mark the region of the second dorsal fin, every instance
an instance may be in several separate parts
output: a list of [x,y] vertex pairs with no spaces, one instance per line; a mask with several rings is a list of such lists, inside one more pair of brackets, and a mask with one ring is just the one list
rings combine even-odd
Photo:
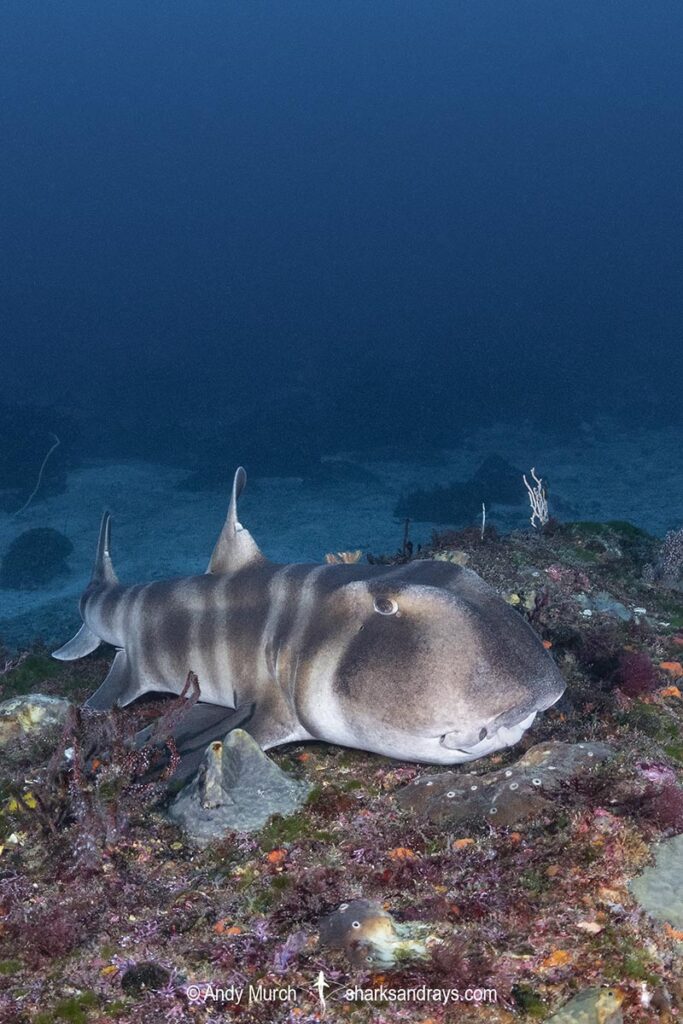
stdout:
[[246,484],[246,471],[240,466],[235,473],[230,503],[226,520],[213,552],[207,569],[207,573],[231,573],[239,570],[251,563],[264,560],[264,557],[250,533],[241,524],[237,518],[237,502]]

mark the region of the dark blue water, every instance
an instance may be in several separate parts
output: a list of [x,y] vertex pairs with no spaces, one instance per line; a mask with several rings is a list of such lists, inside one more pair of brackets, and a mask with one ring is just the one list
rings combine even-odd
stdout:
[[293,468],[341,448],[407,447],[427,452],[483,422],[529,418],[563,433],[605,411],[632,425],[671,422],[682,367],[681,201],[683,8],[677,0],[578,0],[564,2],[350,0],[211,2],[117,0],[111,3],[3,1],[0,11],[0,333],[4,403],[49,407],[49,413],[5,411],[4,449],[26,438],[26,471],[46,448],[46,431],[60,429],[65,441],[59,459],[138,455],[187,464],[234,464],[235,455],[263,472]]

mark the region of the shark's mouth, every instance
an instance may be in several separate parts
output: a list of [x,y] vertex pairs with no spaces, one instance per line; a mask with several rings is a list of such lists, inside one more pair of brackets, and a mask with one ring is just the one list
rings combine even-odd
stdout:
[[534,721],[537,714],[536,709],[520,721],[513,725],[506,726],[502,725],[486,735],[476,743],[468,746],[456,746],[462,739],[453,733],[445,734],[440,737],[440,745],[456,753],[460,753],[466,757],[472,759],[493,751],[516,744]]
[[439,741],[441,746],[463,756],[467,760],[472,760],[497,750],[514,745],[519,741],[524,733],[533,723],[538,713],[554,705],[561,697],[564,691],[564,682],[560,688],[546,693],[542,698],[534,697],[525,704],[510,709],[502,713],[479,732],[478,738],[457,730],[441,735]]

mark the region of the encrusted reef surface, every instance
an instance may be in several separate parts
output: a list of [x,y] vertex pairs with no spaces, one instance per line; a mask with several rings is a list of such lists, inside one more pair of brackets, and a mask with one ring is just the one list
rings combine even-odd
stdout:
[[507,767],[484,774],[451,771],[416,778],[411,785],[399,791],[396,798],[399,805],[431,820],[452,823],[487,820],[499,827],[513,825],[550,809],[552,795],[559,792],[563,784],[581,774],[581,770],[607,760],[613,753],[612,748],[603,743],[566,744],[554,741],[531,747],[522,758]]
[[[318,1021],[502,1022],[545,1020],[599,1024],[674,1022],[683,1018],[683,921],[680,904],[683,830],[683,600],[676,542],[663,543],[624,523],[552,524],[498,538],[489,528],[439,534],[419,555],[467,564],[483,576],[527,619],[555,658],[569,686],[561,702],[541,716],[517,747],[453,769],[397,762],[324,744],[294,745],[262,755],[240,733],[227,739],[210,768],[180,796],[212,824],[201,845],[167,814],[177,795],[149,773],[154,751],[134,748],[130,738],[160,707],[150,705],[103,715],[80,712],[77,704],[101,681],[109,662],[105,651],[72,665],[53,662],[40,647],[0,662],[0,730],[5,739],[0,762],[0,1024],[240,1020],[262,1024]],[[69,705],[43,700],[40,696],[68,698]],[[183,714],[181,702],[161,714]],[[410,557],[407,546],[388,561]]]
[[653,851],[655,861],[632,881],[630,888],[639,903],[655,918],[670,925],[672,934],[677,934],[678,941],[683,942],[683,835],[677,835],[656,845]]

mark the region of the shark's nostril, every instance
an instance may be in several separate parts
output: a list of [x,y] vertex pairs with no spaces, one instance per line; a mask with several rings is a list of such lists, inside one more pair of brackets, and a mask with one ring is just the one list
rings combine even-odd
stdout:
[[482,727],[482,728],[479,733],[479,740],[482,741],[486,738],[488,734],[487,731],[486,727]]

